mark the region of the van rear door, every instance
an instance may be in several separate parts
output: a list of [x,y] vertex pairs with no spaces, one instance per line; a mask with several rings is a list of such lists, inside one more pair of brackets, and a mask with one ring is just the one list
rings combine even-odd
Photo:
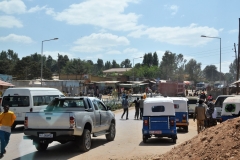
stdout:
[[2,106],[8,105],[9,106],[9,110],[14,112],[15,116],[16,114],[16,120],[14,121],[24,121],[25,113],[30,111],[29,109],[30,103],[29,96],[24,96],[14,95],[12,96],[4,96],[2,100]]

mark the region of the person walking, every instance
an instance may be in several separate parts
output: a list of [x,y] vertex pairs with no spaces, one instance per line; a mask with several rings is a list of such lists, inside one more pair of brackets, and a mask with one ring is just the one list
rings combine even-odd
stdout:
[[15,114],[11,111],[9,111],[9,107],[10,106],[6,105],[4,107],[3,105],[4,112],[1,112],[0,115],[0,135],[1,145],[1,149],[0,158],[1,158],[4,156],[2,155],[6,153],[6,150],[5,149],[9,142],[9,140],[11,133],[11,127],[13,124],[16,118]]
[[135,114],[134,119],[138,119],[137,120],[139,119],[139,114],[140,102],[138,96],[137,99],[133,101],[130,105],[131,106],[134,102],[135,104]]
[[202,102],[205,102],[201,99],[200,98],[199,103],[197,107],[195,107],[195,110],[193,119],[194,123],[196,118],[197,120],[197,127],[198,135],[202,129],[203,129],[205,120],[206,118],[206,114],[205,116],[206,111],[206,107],[204,103]]
[[139,100],[140,114],[140,119],[142,120],[143,113],[143,109],[144,99],[142,95],[140,100]]
[[129,105],[128,100],[128,96],[124,96],[126,97],[122,100],[122,106],[124,111],[121,117],[122,120],[124,115],[126,112],[126,120],[128,120],[128,109]]

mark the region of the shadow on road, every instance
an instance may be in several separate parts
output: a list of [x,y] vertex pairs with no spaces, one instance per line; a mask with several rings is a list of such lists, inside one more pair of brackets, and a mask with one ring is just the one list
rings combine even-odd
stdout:
[[147,143],[143,143],[142,140],[139,145],[140,146],[171,146],[176,144],[172,142],[172,139],[166,138],[151,138],[147,140]]
[[[73,142],[67,142],[69,143],[56,145],[54,146],[48,147],[46,151],[36,151],[22,156],[18,158],[13,159],[16,160],[28,160],[32,159],[37,160],[42,160],[63,159],[69,159],[80,155],[84,153],[85,152],[81,152],[76,149],[76,144]],[[92,145],[91,150],[95,148],[99,147],[109,142],[105,139],[97,139],[93,138],[92,141]],[[34,145],[33,147],[35,147]]]

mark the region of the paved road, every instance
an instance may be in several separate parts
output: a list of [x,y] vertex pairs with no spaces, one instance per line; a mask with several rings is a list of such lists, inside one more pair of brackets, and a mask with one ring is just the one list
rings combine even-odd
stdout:
[[11,136],[10,142],[7,148],[7,152],[3,159],[10,160],[10,159],[17,160],[32,160],[30,159],[39,160],[57,160],[64,159],[78,160],[80,159],[85,160],[89,160],[116,159],[123,159],[130,158],[143,155],[145,156],[149,154],[160,154],[164,153],[168,151],[175,146],[197,135],[196,128],[196,124],[190,119],[189,133],[178,132],[178,137],[177,144],[173,144],[170,139],[164,139],[156,138],[150,139],[148,143],[144,144],[142,141],[142,133],[141,135],[142,121],[140,120],[134,120],[134,110],[130,108],[129,116],[129,120],[120,119],[122,112],[121,110],[115,112],[116,118],[117,128],[117,132],[115,140],[111,142],[107,142],[104,136],[92,138],[92,148],[89,152],[83,153],[78,151],[74,149],[74,144],[72,143],[61,144],[57,142],[53,142],[45,152],[40,152],[36,151],[34,144],[33,146],[31,140],[23,140],[23,126],[17,126],[16,130],[14,130]]

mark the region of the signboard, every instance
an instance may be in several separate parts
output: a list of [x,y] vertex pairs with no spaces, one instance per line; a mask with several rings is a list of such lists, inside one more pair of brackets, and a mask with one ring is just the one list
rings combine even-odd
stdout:
[[12,77],[13,76],[9,75],[0,74],[0,80],[11,83],[12,81]]

